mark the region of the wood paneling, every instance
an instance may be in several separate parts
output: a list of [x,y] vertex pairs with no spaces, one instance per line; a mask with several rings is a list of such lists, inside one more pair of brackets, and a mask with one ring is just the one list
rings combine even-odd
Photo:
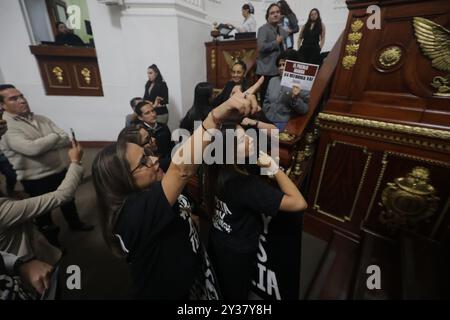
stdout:
[[96,56],[96,52],[94,48],[80,48],[68,46],[30,46],[30,50],[35,56],[38,62],[41,75],[47,95],[60,95],[93,96],[103,96],[101,78]]

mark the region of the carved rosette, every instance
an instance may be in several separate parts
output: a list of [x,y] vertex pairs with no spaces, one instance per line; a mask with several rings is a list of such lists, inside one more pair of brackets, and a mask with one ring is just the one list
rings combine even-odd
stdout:
[[89,69],[87,68],[83,68],[81,71],[81,75],[82,75],[86,83],[89,85],[91,81],[91,73]]
[[436,212],[439,198],[435,195],[436,193],[435,189],[429,182],[429,170],[423,167],[416,167],[404,177],[397,178],[392,182],[388,183],[382,193],[382,203],[378,204],[384,208],[379,218],[382,223],[387,225],[391,229],[397,229],[399,228],[412,230],[416,229],[419,223],[428,219]]
[[403,54],[402,53],[402,49],[398,46],[390,46],[385,48],[378,54],[377,61],[378,65],[383,69],[391,69],[398,65],[401,60]]

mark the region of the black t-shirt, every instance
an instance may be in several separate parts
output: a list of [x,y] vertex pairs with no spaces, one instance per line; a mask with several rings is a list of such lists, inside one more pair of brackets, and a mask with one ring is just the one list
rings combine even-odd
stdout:
[[239,252],[251,252],[256,250],[258,245],[258,239],[263,227],[261,214],[265,214],[271,216],[276,216],[280,206],[282,198],[284,194],[278,189],[274,188],[257,176],[251,175],[232,174],[234,175],[224,183],[224,191],[216,200],[216,211],[213,217],[213,226],[211,236],[216,240]]
[[115,228],[115,232],[121,237],[123,244],[128,251],[127,259],[130,264],[135,299],[187,299],[195,279],[200,273],[199,239],[189,213],[180,209],[178,204],[171,207],[163,191],[161,183],[157,182],[152,185],[149,190],[144,191],[130,195],[126,200]]

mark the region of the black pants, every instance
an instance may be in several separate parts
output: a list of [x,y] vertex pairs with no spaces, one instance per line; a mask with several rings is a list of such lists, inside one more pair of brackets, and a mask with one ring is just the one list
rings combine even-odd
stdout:
[[319,45],[302,45],[299,50],[300,61],[303,62],[313,64],[320,64],[321,60],[320,55],[321,49]]
[[15,171],[10,163],[7,159],[3,157],[3,158],[0,162],[0,172],[5,176],[6,180],[6,190],[8,195],[9,195],[14,191],[15,185],[17,181],[17,176]]
[[[67,171],[65,168],[62,172],[45,177],[40,179],[34,180],[23,180],[21,181],[24,187],[24,189],[29,195],[33,197],[43,195],[43,194],[55,191],[61,183],[65,177]],[[80,224],[80,220],[74,200],[70,201],[60,206],[62,212],[66,221],[67,221],[70,226],[76,226]],[[40,227],[55,225],[54,224],[51,217],[51,211],[49,211],[36,218],[36,224]]]

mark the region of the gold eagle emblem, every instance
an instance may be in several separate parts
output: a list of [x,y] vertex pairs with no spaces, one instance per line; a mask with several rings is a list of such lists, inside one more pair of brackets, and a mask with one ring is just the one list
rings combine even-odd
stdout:
[[[431,60],[432,65],[435,69],[446,72],[450,72],[450,31],[442,26],[428,19],[420,17],[413,17],[413,24],[416,37],[420,47],[424,55]],[[439,90],[435,95],[446,96],[450,96],[450,74],[445,77],[446,78],[439,76],[434,78],[431,85]]]

